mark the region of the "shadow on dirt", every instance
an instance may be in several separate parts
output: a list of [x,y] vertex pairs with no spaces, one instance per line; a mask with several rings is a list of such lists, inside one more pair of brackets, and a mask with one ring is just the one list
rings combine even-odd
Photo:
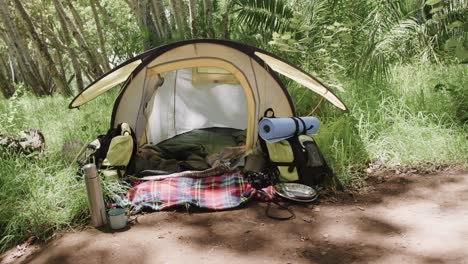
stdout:
[[[272,259],[279,263],[374,263],[390,259],[394,255],[399,255],[402,261],[412,260],[421,263],[442,263],[450,259],[437,256],[419,254],[407,249],[402,238],[416,227],[397,223],[391,218],[372,213],[373,208],[381,209],[398,199],[410,202],[414,200],[431,199],[431,193],[445,192],[445,186],[460,184],[467,177],[450,175],[423,175],[403,176],[389,175],[369,180],[370,188],[366,192],[358,194],[341,193],[324,195],[321,204],[317,206],[291,205],[297,217],[288,221],[276,221],[265,216],[266,205],[262,203],[252,203],[242,209],[222,212],[209,212],[192,214],[177,212],[168,212],[152,213],[138,216],[136,223],[127,232],[113,233],[105,233],[94,229],[75,234],[67,234],[62,238],[51,242],[23,262],[52,263],[75,263],[84,254],[91,254],[93,258],[85,263],[106,263],[114,261],[120,263],[149,262],[155,259],[165,259],[169,256],[174,261],[185,259],[195,262],[213,263],[227,256],[226,262],[239,262],[242,258],[253,257],[260,261]],[[467,198],[466,188],[460,188],[455,191]],[[205,255],[211,255],[211,260],[201,261]]]

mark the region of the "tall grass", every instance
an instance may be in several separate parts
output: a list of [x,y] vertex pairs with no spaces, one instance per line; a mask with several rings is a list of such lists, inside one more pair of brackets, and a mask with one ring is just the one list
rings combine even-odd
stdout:
[[87,203],[84,185],[83,181],[78,181],[75,176],[77,168],[66,157],[73,153],[63,153],[68,150],[62,150],[63,143],[72,140],[79,140],[83,142],[88,142],[96,137],[96,135],[105,133],[109,127],[110,113],[114,95],[104,96],[90,103],[81,110],[68,110],[69,98],[64,98],[59,96],[39,98],[24,95],[8,101],[0,99],[0,115],[4,118],[0,119],[0,133],[12,135],[25,128],[36,128],[43,132],[46,142],[46,153],[39,159],[24,156],[20,154],[6,153],[0,153],[1,160],[0,165],[0,253],[30,236],[46,239],[56,230],[81,224],[87,217]]
[[[359,121],[358,125],[359,135],[371,160],[381,162],[388,167],[405,166],[429,169],[440,166],[453,165],[459,165],[466,166],[468,149],[466,124],[462,113],[466,103],[466,93],[468,69],[462,66],[437,66],[412,65],[393,69],[391,80],[383,90],[384,96],[377,102],[367,104],[363,107],[356,105],[352,114]],[[464,97],[459,95],[464,90]]]
[[[441,166],[467,166],[468,154],[467,127],[468,67],[462,66],[411,65],[394,67],[389,81],[371,82],[364,80],[343,80],[344,92],[338,93],[350,109],[350,113],[341,113],[333,108],[329,103],[324,103],[312,114],[318,117],[322,122],[316,139],[326,158],[345,185],[357,185],[364,176],[367,163],[378,162],[388,168],[409,167],[424,170],[431,170]],[[309,93],[304,93],[304,88],[291,85],[290,92],[296,104],[296,109],[299,115],[309,114],[321,100]]]

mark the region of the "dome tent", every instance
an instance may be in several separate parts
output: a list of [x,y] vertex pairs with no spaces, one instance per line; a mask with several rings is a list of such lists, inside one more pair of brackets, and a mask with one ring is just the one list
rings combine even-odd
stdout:
[[139,146],[148,143],[155,144],[164,140],[194,129],[213,127],[229,127],[239,129],[246,129],[246,151],[250,152],[257,143],[258,131],[258,121],[267,109],[272,108],[276,117],[291,117],[295,115],[293,103],[284,85],[278,77],[276,72],[294,80],[318,94],[343,111],[348,110],[340,99],[316,79],[297,67],[270,53],[260,49],[232,41],[203,39],[178,42],[158,47],[145,52],[121,64],[91,84],[73,99],[68,107],[76,108],[97,97],[120,83],[125,82],[114,104],[111,121],[111,127],[116,127],[119,123],[126,122],[134,129]]

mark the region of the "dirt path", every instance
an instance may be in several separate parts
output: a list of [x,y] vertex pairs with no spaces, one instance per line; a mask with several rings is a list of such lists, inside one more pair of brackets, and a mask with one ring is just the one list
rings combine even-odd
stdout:
[[[468,263],[468,173],[449,172],[444,174],[430,175],[391,176],[375,178],[367,192],[353,197],[347,193],[333,197],[325,197],[318,206],[293,206],[297,218],[287,221],[278,221],[267,218],[264,214],[265,204],[253,204],[247,208],[232,211],[194,214],[167,212],[148,214],[138,217],[138,222],[125,232],[107,233],[91,228],[81,232],[66,234],[42,247],[34,254],[17,259],[16,262],[35,263],[269,263]],[[11,257],[6,255],[0,263],[11,262]]]

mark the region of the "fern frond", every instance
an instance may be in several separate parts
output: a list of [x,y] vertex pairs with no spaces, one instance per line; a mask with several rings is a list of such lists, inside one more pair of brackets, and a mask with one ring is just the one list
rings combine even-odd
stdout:
[[234,10],[237,15],[237,21],[241,23],[257,29],[265,30],[273,32],[282,32],[288,29],[289,21],[293,16],[293,11],[285,0],[236,0],[234,3],[236,8]]

